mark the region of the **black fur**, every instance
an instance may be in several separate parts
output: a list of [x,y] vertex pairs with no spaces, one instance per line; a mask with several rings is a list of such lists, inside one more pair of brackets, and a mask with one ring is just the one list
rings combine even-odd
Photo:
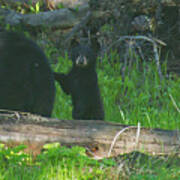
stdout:
[[38,47],[36,43],[25,37],[24,35],[12,32],[0,32],[0,109],[7,109],[28,112],[45,116],[50,116],[53,108],[54,98],[55,94],[54,77],[47,59],[45,55],[42,50]]
[[65,93],[71,95],[72,99],[73,107],[73,119],[96,120],[103,120],[104,118],[104,112],[102,103],[100,95],[100,91],[98,86],[98,82],[96,70],[96,57],[93,51],[89,46],[79,45],[73,49],[71,53],[71,57],[73,64],[73,66],[71,70],[67,75],[62,73],[54,73],[55,80],[57,80],[61,86]]

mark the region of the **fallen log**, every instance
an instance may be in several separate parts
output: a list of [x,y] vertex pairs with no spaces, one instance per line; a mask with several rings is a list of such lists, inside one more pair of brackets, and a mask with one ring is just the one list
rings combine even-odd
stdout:
[[[49,3],[50,4],[52,5],[50,6],[57,7],[58,7],[59,3],[60,4],[64,6],[69,8],[76,7],[77,7],[88,2],[90,0],[31,0],[31,4],[37,4],[35,3],[40,2],[46,5],[47,7]],[[25,4],[30,4],[30,1],[28,0],[4,0],[8,3],[15,5],[18,3],[18,4],[22,4],[27,3]]]
[[18,13],[12,10],[8,10],[6,9],[0,8],[0,14],[3,19],[5,24],[16,25],[22,24],[34,27],[40,26],[47,27],[57,27],[62,29],[71,28],[75,25],[79,23],[84,16],[86,15],[87,11],[89,8],[88,4],[83,4],[85,5],[80,6],[77,12],[74,12],[73,10],[66,8],[61,9],[57,10],[44,12],[40,12],[37,14],[24,14]]
[[102,121],[86,120],[61,120],[49,118],[46,118],[28,113],[17,112],[13,111],[0,110],[0,142],[9,145],[21,144],[25,144],[28,146],[27,150],[32,152],[35,154],[39,152],[44,144],[47,143],[60,142],[61,144],[70,146],[73,145],[78,145],[83,146],[87,148],[88,152],[97,158],[101,158],[111,156],[116,156],[120,154],[127,153],[134,151],[138,151],[152,155],[167,155],[174,154],[180,155],[180,130],[169,131],[171,130],[151,129],[146,128],[124,125]]
[[[87,11],[91,11],[95,19],[96,18],[103,17],[105,18],[107,13],[110,13],[108,12],[99,10],[97,11],[92,8],[88,5],[89,0],[75,0],[77,1],[71,0],[43,0],[42,2],[48,6],[50,5],[47,4],[52,4],[49,6],[55,7],[51,9],[56,9],[56,7],[59,3],[63,3],[61,4],[67,8],[64,8],[52,11],[40,12],[36,14],[25,14],[17,13],[16,11],[2,8],[0,6],[0,15],[3,20],[4,24],[17,25],[21,24],[35,27],[57,27],[61,29],[66,29],[74,27],[76,24],[80,23],[81,19],[86,15]],[[144,0],[140,0],[139,3],[142,4],[142,14],[144,14],[144,11],[149,11],[149,3],[153,8],[157,8],[158,4],[160,4],[166,6],[180,6],[180,3],[175,2],[178,0],[161,0],[160,2],[148,0],[147,3],[144,3]],[[22,4],[27,3],[28,5],[28,0],[7,0],[6,3],[12,4],[16,5],[18,3]],[[135,0],[133,0],[129,3],[133,6],[137,3]],[[36,3],[40,0],[33,0],[32,3]],[[120,0],[119,4],[120,3],[124,4],[124,0]],[[78,7],[78,10],[75,10],[75,7]],[[116,10],[119,11],[120,9]]]
[[[52,4],[56,7],[57,6],[61,3],[62,4],[65,6],[70,7],[81,5],[90,1],[91,0],[41,0],[41,2],[43,2],[45,4],[51,3]],[[160,0],[160,3],[170,6],[173,6],[177,4],[178,2],[178,0]],[[6,0],[6,2],[15,4],[18,3],[27,3],[28,5],[29,1],[30,0]],[[40,2],[40,0],[31,0],[32,4],[34,4],[38,2]],[[157,1],[147,0],[146,0],[147,2],[150,1],[151,3],[152,4],[156,2]],[[126,3],[126,1],[124,0],[119,0],[119,3],[123,3],[122,2]],[[132,3],[136,2],[136,0],[131,0],[131,4]],[[143,4],[143,1],[144,0],[140,0],[140,2],[142,1]]]

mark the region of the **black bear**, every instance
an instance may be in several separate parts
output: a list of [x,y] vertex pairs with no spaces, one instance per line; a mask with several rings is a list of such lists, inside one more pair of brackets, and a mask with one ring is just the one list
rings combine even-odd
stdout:
[[104,120],[104,111],[100,95],[100,91],[98,86],[98,82],[96,70],[96,56],[93,50],[90,46],[86,45],[81,45],[79,44],[75,46],[77,47],[72,48],[71,53],[71,57],[73,64],[71,71],[67,74],[59,73],[54,73],[55,80],[58,81],[61,87],[65,93],[71,95],[72,99],[73,109],[73,119],[94,120]]
[[0,109],[7,109],[33,113],[48,117],[51,116],[52,110],[53,108],[55,92],[54,77],[47,59],[45,55],[42,50],[38,47],[36,43],[21,34],[13,32],[0,32]]

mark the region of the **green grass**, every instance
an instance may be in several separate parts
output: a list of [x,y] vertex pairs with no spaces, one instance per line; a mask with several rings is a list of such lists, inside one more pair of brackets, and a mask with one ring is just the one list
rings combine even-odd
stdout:
[[0,179],[7,180],[11,179],[14,180],[25,179],[23,180],[41,179],[39,180],[46,179],[60,179],[64,180],[71,179],[92,179],[95,175],[96,179],[104,179],[105,177],[104,170],[109,171],[111,167],[115,165],[115,161],[111,160],[102,160],[99,162],[90,158],[86,156],[84,148],[75,146],[71,148],[62,147],[57,143],[52,144],[48,144],[44,146],[44,152],[37,156],[35,161],[27,154],[20,152],[25,146],[21,146],[14,148],[10,148],[0,147]]
[[[141,155],[137,159],[128,155],[123,157],[118,157],[115,159],[93,160],[86,156],[84,148],[79,147],[67,148],[56,143],[52,145],[45,145],[43,152],[34,159],[28,154],[21,153],[24,146],[20,146],[15,148],[6,148],[0,145],[0,180],[20,180],[50,180],[54,179],[67,180],[102,180],[121,179],[144,180],[178,180],[180,176],[180,159],[172,157],[152,157]],[[107,55],[101,62],[98,60],[97,69],[102,98],[104,103],[105,115],[105,120],[123,124],[136,125],[139,121],[142,126],[153,128],[172,129],[180,129],[180,115],[176,107],[180,107],[180,78],[175,78],[172,80],[163,78],[162,82],[159,78],[155,64],[153,62],[147,63],[136,63],[130,68],[125,70],[125,76],[123,80],[120,71],[123,65],[119,63],[113,63],[119,56],[112,56],[108,59]],[[54,118],[72,120],[72,110],[71,97],[66,95],[57,83],[56,97],[53,115]],[[67,73],[72,65],[66,56],[65,58],[61,57],[58,58],[58,64],[52,66],[55,71]],[[164,73],[167,67],[164,65],[162,69]],[[177,106],[174,105],[170,95],[174,100]]]
[[143,154],[133,153],[122,156],[115,159],[106,159],[98,161],[90,158],[86,156],[84,148],[75,146],[70,149],[59,145],[57,142],[53,144],[48,144],[44,146],[44,151],[34,159],[29,155],[21,152],[24,146],[20,146],[15,148],[10,148],[0,147],[0,180],[47,180],[57,179],[64,180],[75,180],[73,179],[82,180],[100,180],[123,179],[142,180],[146,179],[151,180],[177,180],[180,176],[180,159],[173,157],[150,157]]
[[[169,95],[171,95],[175,101],[178,107],[180,107],[180,79],[170,80],[165,78],[161,81],[157,72],[156,66],[153,62],[149,63],[137,63],[133,65],[130,69],[126,68],[124,81],[120,72],[122,64],[118,63],[109,63],[114,61],[113,56],[109,60],[106,56],[102,61],[102,63],[98,63],[97,69],[100,89],[101,89],[101,95],[103,100],[105,112],[105,121],[111,121],[131,125],[137,125],[138,122],[140,122],[142,126],[154,128],[171,129],[177,129],[180,125],[180,115],[174,105]],[[56,101],[53,116],[62,119],[72,119],[72,111],[71,100],[69,96],[65,95],[61,88],[57,85],[57,90]],[[54,69],[57,71],[65,72],[67,73],[71,66],[70,60],[69,62],[67,58],[59,58],[59,62]],[[164,64],[164,67],[162,67],[163,71],[166,69]]]
[[[60,87],[60,86],[56,81],[56,97],[54,106],[53,117],[65,120],[69,119],[68,120],[72,119],[72,108],[71,97],[65,94]],[[71,61],[68,61],[68,59],[67,54],[65,58],[61,57],[58,58],[58,62],[60,62],[56,65],[54,65],[54,71],[59,72],[68,73],[68,71],[71,67],[72,66]]]

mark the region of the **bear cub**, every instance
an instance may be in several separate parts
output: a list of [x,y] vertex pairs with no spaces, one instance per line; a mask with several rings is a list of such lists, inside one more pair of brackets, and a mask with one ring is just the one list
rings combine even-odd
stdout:
[[58,81],[61,87],[65,93],[71,95],[72,99],[73,109],[72,115],[73,119],[86,120],[104,120],[104,111],[102,101],[100,95],[100,91],[98,85],[98,80],[96,70],[96,56],[93,50],[90,46],[84,45],[76,44],[76,46],[72,48],[71,53],[71,57],[70,57],[73,63],[73,64],[72,68],[68,74],[58,73],[54,73],[54,77],[56,81]]
[[24,35],[13,32],[0,32],[0,109],[5,109],[21,111],[33,113],[48,117],[50,116],[53,108],[55,92],[54,77],[47,59],[43,51],[38,47],[36,43],[25,37]]

